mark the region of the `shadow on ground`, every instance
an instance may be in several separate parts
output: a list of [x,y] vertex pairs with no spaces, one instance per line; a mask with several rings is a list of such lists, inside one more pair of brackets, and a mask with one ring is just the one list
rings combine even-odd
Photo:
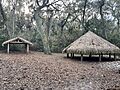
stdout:
[[[88,62],[99,62],[99,57],[95,56],[91,57],[85,56],[83,57],[83,61]],[[110,62],[115,61],[114,58],[104,57],[102,57],[101,60],[101,62]],[[68,59],[70,59],[76,61],[81,61],[81,57],[79,56],[74,56],[73,58],[69,57]],[[120,59],[116,59],[116,61],[120,61]],[[68,57],[63,57],[66,58]]]

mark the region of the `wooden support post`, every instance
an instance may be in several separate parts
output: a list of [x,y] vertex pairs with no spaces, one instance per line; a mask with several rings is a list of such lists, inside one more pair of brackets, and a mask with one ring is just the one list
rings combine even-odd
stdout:
[[27,53],[27,44],[25,44],[25,53]]
[[71,54],[71,59],[72,57],[72,52]]
[[103,53],[101,53],[101,58],[103,58]]
[[81,63],[83,60],[83,54],[81,54]]
[[73,54],[73,59],[74,57],[74,52]]
[[114,59],[116,62],[116,54],[114,52]]
[[92,56],[91,52],[89,55],[90,59]]
[[71,53],[71,58],[73,58],[73,53]]
[[69,58],[69,53],[67,53],[67,58]]
[[101,60],[101,54],[99,54],[99,63]]
[[10,46],[8,42],[7,48],[7,52],[9,55],[9,48]]
[[27,44],[27,53],[29,53],[29,44]]
[[111,53],[109,53],[109,59],[111,59]]

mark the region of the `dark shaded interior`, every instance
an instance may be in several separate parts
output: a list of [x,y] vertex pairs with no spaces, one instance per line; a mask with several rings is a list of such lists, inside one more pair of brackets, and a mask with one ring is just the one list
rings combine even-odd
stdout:
[[[90,57],[88,55],[84,55],[83,57],[83,61],[88,62],[99,62],[99,55],[95,55]],[[120,59],[116,58],[118,59],[114,60],[114,57],[112,55],[110,59],[108,56],[108,55],[103,56],[105,55],[103,55],[102,59],[101,57],[101,62],[109,62],[113,61],[119,61]],[[79,61],[81,61],[81,56],[79,55],[74,55],[74,57],[69,56],[71,57],[66,57],[66,56],[63,58],[68,58],[72,60]]]

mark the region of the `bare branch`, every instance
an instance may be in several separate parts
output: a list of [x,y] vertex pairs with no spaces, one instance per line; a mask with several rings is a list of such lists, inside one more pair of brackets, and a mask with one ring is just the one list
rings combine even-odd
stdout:
[[65,7],[67,7],[67,5],[63,2],[65,1],[61,0]]
[[36,0],[36,2],[39,7],[39,9],[41,9],[45,7],[48,7],[60,1],[60,0],[55,1],[49,4],[48,5],[49,1],[50,0],[44,1],[44,4],[40,6],[39,3],[39,2],[40,1]]
[[51,6],[55,9],[57,10],[55,11],[61,11],[58,9],[52,4]]
[[39,4],[39,2],[40,1],[36,0],[37,5],[40,7],[41,7]]
[[43,5],[47,5],[49,2],[49,0],[43,0]]
[[67,17],[60,22],[60,26],[63,28],[67,22],[68,18],[70,17],[70,13],[68,13]]

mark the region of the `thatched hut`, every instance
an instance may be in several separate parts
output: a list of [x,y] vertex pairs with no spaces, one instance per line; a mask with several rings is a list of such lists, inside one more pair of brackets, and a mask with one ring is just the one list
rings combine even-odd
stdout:
[[2,47],[3,46],[7,45],[7,53],[9,53],[10,49],[10,44],[24,44],[26,48],[26,52],[29,53],[29,49],[30,45],[33,45],[31,42],[20,37],[17,37],[6,41],[2,43]]
[[90,31],[88,31],[88,32],[79,38],[68,46],[63,50],[63,53],[67,53],[68,58],[70,53],[73,58],[74,56],[74,54],[81,54],[81,60],[83,59],[83,55],[91,55],[89,56],[94,55],[99,55],[100,58],[99,59],[101,62],[101,55],[109,55],[110,58],[112,54],[113,56],[114,54],[114,59],[118,53],[119,55],[120,53],[120,49],[118,47],[111,43],[101,37]]

